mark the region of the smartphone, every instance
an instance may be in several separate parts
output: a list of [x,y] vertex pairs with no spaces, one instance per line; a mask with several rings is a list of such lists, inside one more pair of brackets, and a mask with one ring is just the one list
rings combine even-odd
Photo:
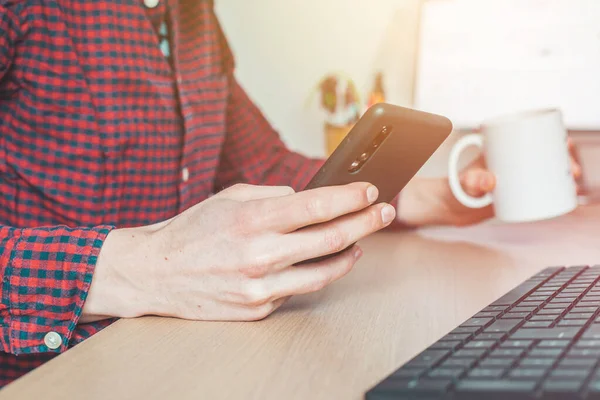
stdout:
[[379,191],[378,202],[390,202],[406,185],[446,139],[453,129],[451,121],[445,117],[389,104],[381,103],[369,108],[359,120],[308,184],[304,190],[327,186],[342,185],[354,182],[368,182],[376,186]]
[[[453,128],[451,121],[447,117],[383,103],[379,103],[369,108],[307,185],[305,190],[327,186],[342,185],[354,182],[368,182],[376,186],[380,192],[377,203],[384,202],[390,203],[394,198],[416,174],[450,134]],[[305,261],[301,264],[319,261],[335,255],[335,254]]]

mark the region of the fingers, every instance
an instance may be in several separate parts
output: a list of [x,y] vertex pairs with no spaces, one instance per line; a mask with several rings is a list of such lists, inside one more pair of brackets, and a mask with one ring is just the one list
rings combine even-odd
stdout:
[[576,180],[580,178],[582,174],[582,169],[580,165],[575,159],[571,158],[571,171],[573,175],[573,176]]
[[262,201],[253,202],[250,213],[261,216],[261,228],[272,230],[282,233],[288,233],[304,227],[332,220],[341,216],[362,210],[375,202],[379,194],[376,187],[367,183],[354,183],[342,186],[326,187],[306,191],[288,196],[276,197]]
[[287,196],[295,193],[293,188],[286,186],[262,186],[243,184],[237,184],[218,193],[215,197],[228,199],[242,202],[277,197]]
[[244,286],[237,294],[225,296],[218,302],[229,304],[230,320],[240,320],[251,321],[263,319],[272,313],[293,295],[305,294],[317,291],[346,275],[362,255],[362,251],[357,245],[336,256],[324,261],[299,267],[290,267],[248,282]]
[[477,167],[473,167],[465,170],[461,175],[461,184],[467,194],[474,197],[479,197],[493,190],[496,184],[495,176],[489,171],[485,169]]
[[206,311],[199,317],[192,315],[187,319],[199,320],[197,319],[215,321],[258,321],[266,318],[283,305],[290,297],[281,297],[272,301],[268,301],[258,304],[250,304],[248,305],[236,303],[227,303],[226,313],[223,313],[223,303],[219,302],[213,304],[213,307],[206,307],[210,309]]
[[274,259],[278,261],[274,263],[271,269],[275,270],[307,260],[340,252],[365,237],[389,225],[395,217],[395,209],[387,204],[377,204],[354,214],[348,215],[335,220],[310,227],[282,236],[279,241],[280,245],[271,251],[275,252]]
[[333,282],[338,280],[348,273],[362,255],[362,250],[356,245],[336,256],[321,262],[295,267],[286,268],[282,270],[265,277],[264,283],[270,292],[271,299],[277,299],[294,295],[305,294],[318,291],[322,289]]

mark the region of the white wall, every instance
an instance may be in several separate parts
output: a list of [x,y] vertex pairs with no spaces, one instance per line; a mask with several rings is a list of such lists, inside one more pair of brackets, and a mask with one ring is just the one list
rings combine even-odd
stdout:
[[[323,116],[315,104],[307,109],[305,102],[314,86],[322,76],[331,71],[342,70],[353,77],[363,95],[370,89],[372,74],[381,68],[386,75],[389,102],[411,106],[417,40],[419,0],[216,0],[216,9],[236,57],[238,79],[291,148],[312,156],[324,156],[324,141],[322,128]],[[446,174],[447,153],[459,134],[454,134],[442,147],[430,162],[420,171],[421,175],[437,176]],[[591,160],[600,159],[596,145],[594,155],[583,154],[584,167]],[[596,183],[600,188],[600,177]]]
[[216,0],[216,10],[236,57],[238,79],[291,148],[312,156],[324,156],[323,115],[317,106],[315,97],[312,106],[307,107],[306,103],[311,91],[324,75],[332,71],[342,71],[352,76],[363,96],[371,89],[373,75],[378,69],[385,73],[389,101],[401,105],[409,105],[412,97],[413,71],[417,32],[418,0]]

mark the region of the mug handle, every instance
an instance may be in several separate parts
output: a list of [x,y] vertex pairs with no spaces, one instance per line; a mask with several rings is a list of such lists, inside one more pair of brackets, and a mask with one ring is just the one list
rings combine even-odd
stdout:
[[488,193],[480,198],[476,198],[469,195],[464,191],[461,185],[459,175],[459,159],[461,154],[467,147],[474,146],[478,147],[481,150],[483,150],[484,142],[483,137],[479,134],[470,134],[463,137],[455,144],[450,153],[449,160],[449,182],[451,190],[456,199],[465,206],[471,208],[483,208],[492,204],[493,200],[492,194]]

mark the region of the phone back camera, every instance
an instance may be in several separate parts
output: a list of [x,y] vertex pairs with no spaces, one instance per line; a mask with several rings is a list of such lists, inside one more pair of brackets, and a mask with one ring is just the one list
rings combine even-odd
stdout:
[[363,163],[358,160],[356,160],[351,163],[349,168],[348,169],[349,172],[352,173],[356,172],[361,168],[362,164]]
[[371,143],[370,147],[366,149],[352,162],[348,168],[349,173],[354,173],[360,170],[365,163],[369,160],[373,153],[383,142],[391,133],[393,129],[391,126],[383,126],[380,130],[375,138]]

